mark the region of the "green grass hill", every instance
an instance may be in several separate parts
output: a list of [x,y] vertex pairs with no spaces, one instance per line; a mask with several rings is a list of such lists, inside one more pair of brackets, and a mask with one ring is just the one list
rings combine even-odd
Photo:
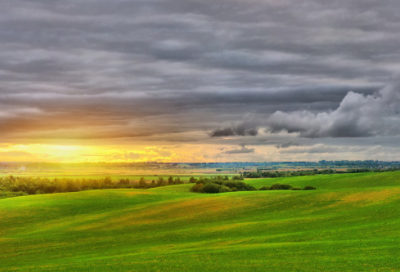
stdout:
[[306,191],[256,191],[219,194],[199,194],[189,192],[190,184],[162,187],[146,190],[125,189],[84,191],[75,193],[23,196],[0,200],[0,271],[223,271],[400,271],[400,172],[370,173],[245,180],[256,188],[277,183],[287,183],[296,187],[315,186],[318,190]]

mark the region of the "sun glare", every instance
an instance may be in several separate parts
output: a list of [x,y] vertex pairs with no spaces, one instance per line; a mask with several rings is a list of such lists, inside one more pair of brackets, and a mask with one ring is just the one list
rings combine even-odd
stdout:
[[11,144],[0,147],[0,161],[48,162],[130,162],[134,162],[147,161],[155,159],[167,161],[172,153],[167,152],[153,147],[151,148],[144,147],[139,150],[137,148],[120,146],[89,146],[67,145],[28,144],[24,145],[14,145]]

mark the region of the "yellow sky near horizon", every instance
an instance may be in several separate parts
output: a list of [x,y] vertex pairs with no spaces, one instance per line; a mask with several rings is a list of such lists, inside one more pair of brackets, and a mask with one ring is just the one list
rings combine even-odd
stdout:
[[155,147],[133,148],[113,146],[91,146],[69,145],[30,144],[5,144],[0,147],[0,161],[27,162],[55,162],[97,162],[101,161],[108,162],[135,161],[146,161],[154,159],[168,161],[174,157],[173,153],[168,153]]
[[143,162],[147,161],[170,162],[215,162],[256,161],[273,160],[276,155],[276,149],[273,147],[259,147],[260,152],[252,148],[242,147],[235,145],[226,145],[224,146],[211,144],[195,145],[197,144],[159,145],[147,145],[143,144],[133,145],[81,145],[75,144],[67,145],[45,144],[9,144],[0,144],[0,162],[59,162],[68,163],[91,162]]
[[[38,144],[0,144],[0,162],[49,162],[70,163],[93,162],[144,162],[148,161],[167,162],[239,162],[250,161],[254,162],[271,161],[317,161],[322,159],[326,159],[328,155],[331,160],[340,160],[344,156],[351,160],[357,160],[362,159],[363,153],[353,152],[353,149],[346,148],[336,153],[331,153],[331,149],[322,144],[315,145],[308,147],[296,146],[284,149],[279,149],[273,146],[259,146],[255,147],[247,146],[227,145],[223,146],[219,145],[209,144],[198,145],[194,144],[162,145],[158,146],[152,145],[64,145]],[[376,156],[384,158],[387,154],[378,146],[369,152],[373,152]],[[319,153],[309,152],[316,149],[323,150]]]
[[216,150],[221,151],[217,148],[211,146],[206,148],[199,146],[171,146],[167,147],[147,146],[117,146],[113,145],[107,146],[54,145],[44,144],[4,144],[0,146],[0,161],[5,162],[63,162],[67,163],[82,162],[142,162],[146,161],[179,162],[209,162],[214,161],[212,156],[204,156],[204,154],[212,154]]

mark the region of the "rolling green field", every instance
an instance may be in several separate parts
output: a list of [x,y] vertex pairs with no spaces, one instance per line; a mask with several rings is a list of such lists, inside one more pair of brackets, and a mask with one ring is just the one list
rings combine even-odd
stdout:
[[291,184],[296,187],[315,186],[318,190],[308,191],[252,191],[212,195],[189,193],[190,184],[169,186],[146,190],[127,189],[86,191],[75,193],[25,196],[0,200],[0,271],[400,271],[400,172],[387,172],[383,173],[370,173],[245,180],[257,188],[278,182]]

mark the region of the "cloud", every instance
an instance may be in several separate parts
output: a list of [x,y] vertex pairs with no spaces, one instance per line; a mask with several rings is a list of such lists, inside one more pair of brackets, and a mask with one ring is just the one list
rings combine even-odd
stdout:
[[158,153],[158,155],[162,157],[168,157],[172,155],[172,153],[168,151],[164,150],[160,150],[156,152]]
[[256,136],[258,133],[258,128],[252,123],[248,123],[244,122],[236,126],[234,124],[230,127],[219,129],[214,130],[210,135],[212,137],[218,137],[239,136]]
[[286,148],[293,146],[300,146],[300,144],[299,143],[290,141],[290,142],[285,143],[276,145],[276,147],[277,149]]
[[281,154],[311,154],[326,153],[330,154],[332,153],[361,152],[366,150],[366,148],[354,147],[343,147],[329,146],[322,144],[318,144],[310,147],[297,148],[293,149],[288,149],[280,151]]
[[124,157],[125,159],[130,160],[136,160],[141,159],[142,155],[142,154],[130,152],[124,155]]
[[[125,160],[123,161],[137,160],[141,159],[143,154],[131,152],[125,152],[127,153],[119,154],[114,154],[109,157],[111,157],[112,160]],[[107,155],[102,157],[104,157],[104,159],[107,159],[109,156]]]
[[[382,102],[384,94],[372,95],[390,80],[391,75],[400,72],[400,42],[398,13],[400,1],[390,0],[383,6],[379,1],[341,0],[327,2],[290,0],[280,1],[239,1],[217,0],[213,1],[187,0],[183,6],[181,1],[71,0],[69,6],[58,2],[20,0],[0,5],[0,143],[55,143],[104,144],[117,145],[121,143],[149,146],[191,142],[200,146],[210,142],[234,145],[239,144],[242,136],[253,136],[261,134],[261,128],[269,127],[272,133],[283,131],[294,132],[288,138],[270,141],[271,145],[294,141],[296,136],[326,140],[327,137],[372,137],[398,134],[397,115],[390,112],[390,103]],[[239,123],[247,114],[254,116],[253,124]],[[251,146],[259,137],[248,137]],[[390,145],[396,145],[398,139],[390,138]]]
[[397,80],[373,95],[364,95],[352,92],[349,92],[344,98],[337,109],[329,112],[313,113],[306,110],[288,113],[278,111],[271,116],[268,120],[268,130],[272,133],[278,133],[282,131],[286,131],[290,133],[299,133],[300,137],[310,138],[337,137],[368,137],[380,135],[398,135],[400,132],[400,117],[399,113],[400,105],[400,80]]
[[168,151],[164,146],[164,148],[160,148],[152,147],[154,148],[150,148],[147,150],[151,153],[155,153],[155,156],[164,157],[168,157],[172,155],[172,152]]
[[22,151],[3,151],[5,152],[0,152],[0,161],[7,162],[29,162],[38,161],[39,159],[34,155],[28,152]]
[[237,149],[229,150],[221,153],[224,154],[243,154],[254,153],[255,150],[253,149],[246,148],[244,144],[242,144],[240,149]]

